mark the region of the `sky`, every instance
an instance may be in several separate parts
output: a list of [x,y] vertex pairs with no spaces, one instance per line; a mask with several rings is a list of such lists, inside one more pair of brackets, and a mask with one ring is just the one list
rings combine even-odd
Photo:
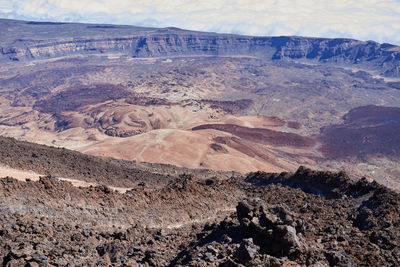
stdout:
[[0,17],[4,18],[43,21],[81,22],[119,24],[159,27],[176,27],[193,30],[264,36],[274,36],[291,35],[321,37],[342,37],[391,43],[400,45],[400,0],[167,0],[24,0],[0,0]]

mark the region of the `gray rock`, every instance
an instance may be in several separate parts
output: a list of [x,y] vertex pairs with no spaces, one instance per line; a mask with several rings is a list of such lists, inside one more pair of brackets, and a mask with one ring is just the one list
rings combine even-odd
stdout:
[[276,225],[273,232],[273,237],[274,241],[272,245],[271,249],[274,254],[279,254],[283,253],[286,255],[290,253],[293,249],[300,248],[301,244],[294,227],[287,225]]
[[242,263],[246,263],[252,260],[256,257],[258,253],[257,249],[258,248],[254,245],[252,237],[248,239],[243,239],[240,246],[237,250],[235,254],[236,257],[238,261]]
[[225,261],[221,266],[222,267],[243,267],[245,266],[239,263],[237,263],[231,259],[229,259]]
[[212,254],[213,253],[207,252],[206,252],[204,256],[204,259],[208,262],[212,262],[216,259],[215,258]]
[[218,254],[218,250],[217,250],[211,245],[207,245],[207,251],[213,254],[213,255],[217,255]]
[[352,267],[355,265],[345,251],[341,250],[336,250],[338,251],[327,251],[325,252],[325,256],[331,266],[346,267]]
[[29,262],[24,266],[27,267],[39,267],[39,264],[36,262]]
[[236,208],[237,214],[237,215],[239,222],[242,222],[244,218],[251,219],[252,217],[252,210],[250,206],[246,203],[242,202],[239,202]]
[[228,235],[224,234],[221,238],[222,242],[225,243],[230,243],[232,241],[232,237],[231,239]]
[[279,267],[284,266],[284,265],[283,261],[277,258],[272,256],[268,256],[265,263],[265,267]]

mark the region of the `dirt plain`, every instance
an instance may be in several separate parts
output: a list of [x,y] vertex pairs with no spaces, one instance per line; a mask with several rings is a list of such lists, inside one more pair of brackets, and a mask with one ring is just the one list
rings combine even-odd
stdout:
[[[320,165],[327,169],[339,171],[344,169],[358,178],[365,176],[397,187],[398,178],[393,169],[398,161],[387,142],[370,139],[383,148],[379,150],[369,149],[367,153],[358,152],[361,147],[355,144],[344,147],[354,149],[354,153],[341,152],[340,157],[330,153],[328,147],[340,147],[337,143],[341,135],[331,134],[327,129],[345,123],[346,114],[359,107],[368,105],[397,107],[400,91],[390,86],[394,81],[386,83],[384,79],[376,78],[367,72],[330,65],[312,65],[305,63],[284,62],[244,57],[209,57],[133,58],[117,57],[108,58],[93,55],[34,61],[26,64],[21,62],[13,63],[1,73],[0,134],[38,143],[73,149],[93,155],[110,156],[121,159],[145,162],[172,164],[183,167],[245,172],[260,170],[271,171],[295,171],[301,164],[317,169]],[[192,131],[205,124],[230,124],[265,131],[273,131],[283,138],[280,142],[259,142],[231,132],[216,130]],[[286,145],[284,138],[294,136],[315,144],[299,148],[296,144]],[[217,142],[222,149],[213,149],[216,138],[229,138],[236,141],[223,144]],[[369,133],[361,128],[353,140],[368,140]],[[393,127],[385,127],[389,132],[390,137],[397,135]],[[375,126],[378,132],[383,130],[384,124]]]

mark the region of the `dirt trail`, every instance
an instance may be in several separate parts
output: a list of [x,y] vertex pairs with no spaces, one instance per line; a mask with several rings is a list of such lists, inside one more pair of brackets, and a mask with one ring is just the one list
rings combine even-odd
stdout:
[[0,165],[0,177],[3,178],[7,176],[13,177],[14,178],[18,180],[24,181],[28,178],[34,181],[38,181],[39,180],[39,176],[44,176],[39,174],[38,174],[35,172],[34,171],[22,170],[17,169],[2,165]]
[[[233,207],[229,207],[215,210],[214,215],[203,218],[201,218],[185,221],[180,223],[176,223],[164,225],[160,225],[159,228],[164,227],[168,229],[175,229],[184,227],[190,225],[196,224],[209,222],[220,217],[225,217],[236,210],[236,206],[231,206]],[[225,214],[225,216],[221,215]]]
[[[3,178],[9,176],[21,181],[26,181],[26,179],[29,179],[33,181],[38,181],[41,176],[47,176],[43,174],[39,174],[33,171],[29,170],[23,170],[17,169],[2,165],[0,165],[0,177]],[[75,179],[60,177],[55,177],[56,179],[69,182],[74,186],[77,187],[84,187],[97,186],[98,184]],[[110,188],[121,193],[124,193],[132,188],[121,187],[107,186]]]

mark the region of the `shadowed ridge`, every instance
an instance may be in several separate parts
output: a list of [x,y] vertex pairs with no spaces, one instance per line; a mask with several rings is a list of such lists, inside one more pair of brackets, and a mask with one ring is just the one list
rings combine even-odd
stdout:
[[260,172],[253,172],[248,174],[245,180],[256,186],[264,186],[272,184],[279,184],[294,188],[299,188],[305,192],[323,196],[329,199],[331,198],[336,199],[350,196],[353,197],[357,197],[368,194],[372,191],[381,190],[386,190],[391,191],[391,190],[379,184],[374,181],[370,183],[364,178],[356,182],[351,180],[344,171],[336,173],[323,171],[316,171],[300,166],[295,173],[291,173],[283,172],[279,174]]

